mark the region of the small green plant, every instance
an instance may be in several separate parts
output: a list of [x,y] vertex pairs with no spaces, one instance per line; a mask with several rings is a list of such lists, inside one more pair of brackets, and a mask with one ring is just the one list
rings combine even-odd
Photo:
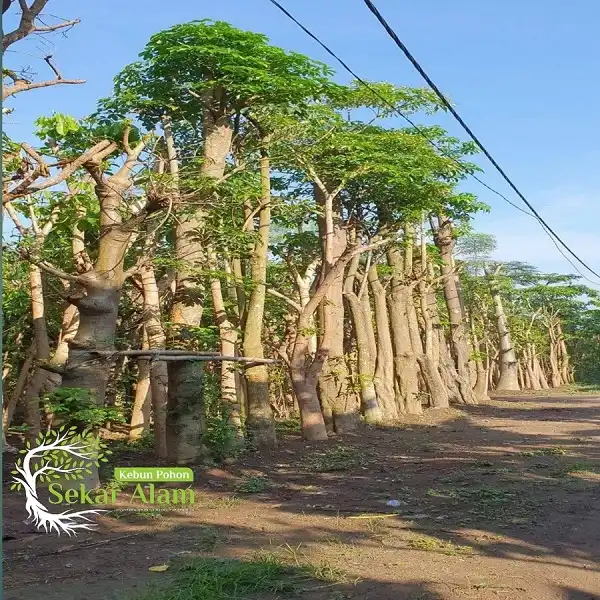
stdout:
[[308,574],[314,579],[334,584],[343,584],[350,583],[355,585],[359,583],[359,578],[349,576],[346,572],[328,562],[324,561],[316,565],[310,564],[304,566]]
[[252,476],[241,482],[236,486],[235,491],[241,493],[258,493],[262,492],[266,490],[268,486],[268,480],[263,477],[258,477]]
[[278,420],[275,424],[276,432],[280,434],[301,433],[301,423],[299,417],[293,417],[283,420]]
[[109,492],[115,491],[119,492],[126,488],[128,484],[127,482],[114,479],[110,479],[101,487]]
[[108,422],[126,422],[120,410],[113,407],[103,407],[96,404],[94,396],[89,390],[81,388],[60,388],[44,397],[44,405],[47,411],[53,415],[53,425],[58,424],[92,429],[103,426]]
[[358,454],[354,449],[339,445],[324,452],[315,453],[309,460],[310,467],[319,472],[329,472],[350,470],[359,464],[359,458]]
[[116,440],[111,443],[111,447],[114,452],[146,452],[154,449],[155,440],[153,432],[145,431],[138,439],[130,440],[126,439]]
[[231,422],[231,408],[222,401],[219,382],[215,375],[207,373],[204,379],[204,392],[206,416],[206,426],[203,441],[215,461],[221,462],[227,458],[234,457],[244,451],[243,443],[239,438],[235,427]]

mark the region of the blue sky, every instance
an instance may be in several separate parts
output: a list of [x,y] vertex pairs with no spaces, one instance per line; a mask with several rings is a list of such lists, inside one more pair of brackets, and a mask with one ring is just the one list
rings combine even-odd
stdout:
[[[377,5],[407,45],[536,208],[582,259],[599,272],[600,172],[600,121],[595,115],[600,82],[597,76],[600,50],[596,29],[600,19],[600,1],[576,0],[568,5],[562,0],[506,0],[495,3],[478,0],[379,0]],[[6,67],[32,65],[42,76],[46,66],[37,58],[52,51],[65,77],[86,79],[86,85],[56,87],[25,93],[9,104],[17,110],[6,119],[5,130],[17,139],[28,139],[35,116],[56,110],[82,116],[94,109],[97,99],[110,93],[112,77],[125,65],[134,60],[151,34],[177,23],[204,18],[226,20],[238,27],[265,33],[273,43],[334,65],[342,82],[348,78],[324,51],[266,0],[172,0],[168,2],[153,0],[50,0],[48,12],[67,18],[81,17],[82,23],[69,32],[68,37],[54,36],[49,49],[37,39],[13,46],[15,52],[5,54]],[[416,72],[370,14],[361,0],[281,0],[282,4],[335,50],[361,77],[404,85],[423,86]],[[504,260],[526,260],[546,271],[574,272],[534,221],[523,215],[471,180],[466,187],[492,206],[492,214],[476,217],[476,229],[497,235],[497,257]],[[485,181],[515,201],[520,202],[481,157]],[[449,116],[440,115],[439,122],[455,135],[461,131]],[[3,27],[10,29],[10,16]]]

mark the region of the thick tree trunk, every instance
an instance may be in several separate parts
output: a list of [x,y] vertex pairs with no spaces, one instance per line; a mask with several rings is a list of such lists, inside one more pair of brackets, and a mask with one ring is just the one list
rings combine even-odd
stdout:
[[539,375],[535,367],[534,357],[532,348],[532,344],[527,344],[524,349],[524,363],[529,379],[531,383],[531,389],[536,390],[542,390],[542,385]]
[[424,378],[429,392],[430,406],[433,408],[445,408],[449,407],[449,395],[441,376],[439,368],[439,348],[434,343],[434,331],[432,318],[429,309],[427,294],[427,285],[425,281],[419,282],[419,297],[424,329],[424,352],[419,361]]
[[413,342],[411,335],[410,314],[412,303],[412,287],[404,284],[404,278],[402,258],[398,249],[390,247],[387,251],[388,263],[392,270],[391,281],[391,292],[388,298],[388,307],[390,316],[394,356],[395,375],[400,398],[401,410],[409,414],[422,414],[422,408],[419,394],[418,371],[419,367],[416,356],[413,350]]
[[374,301],[374,308],[376,327],[376,341],[377,345],[376,358],[376,366],[374,376],[374,383],[377,394],[378,402],[383,413],[383,417],[387,422],[397,419],[401,412],[395,396],[394,375],[394,355],[386,296],[386,291],[379,279],[377,271],[377,265],[372,265],[369,270],[368,279],[371,288]]
[[[175,337],[178,343],[189,343],[193,338],[192,329],[200,326],[202,317],[202,299],[204,292],[196,274],[205,267],[207,258],[201,239],[207,234],[204,230],[204,214],[201,208],[193,211],[181,206],[181,210],[175,210],[177,217],[177,224],[175,230],[175,252],[177,261],[186,267],[178,269],[175,297],[172,308],[171,320],[173,324]],[[216,89],[207,91],[205,100],[206,104],[203,121],[204,133],[203,160],[200,172],[200,176],[216,180],[222,179],[225,171],[227,157],[230,151],[232,138],[232,129],[229,118],[220,107],[223,90]],[[172,138],[165,127],[165,138],[168,143]],[[175,164],[177,158],[169,156],[170,163]]]
[[520,388],[518,380],[518,365],[514,349],[512,342],[511,335],[500,294],[492,280],[491,285],[492,298],[494,302],[495,310],[496,323],[499,341],[499,365],[500,373],[498,382],[496,388],[497,391],[518,391]]
[[292,386],[299,405],[303,436],[308,441],[328,440],[327,430],[318,397],[318,378],[324,358],[319,356],[319,351],[311,361],[310,368],[306,366],[308,345],[307,340],[297,339],[290,367]]
[[534,344],[532,344],[531,349],[532,358],[535,372],[539,381],[541,389],[548,389],[549,387],[548,382],[546,376],[542,367]]
[[438,218],[438,228],[434,235],[435,243],[439,250],[442,260],[441,270],[444,278],[443,288],[450,324],[450,334],[451,348],[458,376],[458,385],[462,402],[469,404],[477,402],[473,396],[469,368],[469,352],[468,337],[465,328],[465,320],[458,287],[457,276],[454,271],[452,254],[454,246],[452,222],[442,214]]
[[[334,429],[338,434],[354,430],[359,422],[359,404],[355,394],[348,385],[349,375],[344,349],[344,315],[343,286],[344,278],[343,270],[330,284],[325,302],[320,306],[322,320],[320,324],[322,333],[320,350],[326,358],[319,380],[319,390],[322,405],[331,405]],[[316,183],[314,187],[317,204],[322,208],[324,217],[318,220],[322,242],[322,256],[321,283],[345,251],[347,247],[346,231],[343,227],[340,203],[322,190]]]
[[[208,256],[204,246],[207,233],[204,226],[205,216],[202,207],[192,211],[186,206],[177,206],[174,211],[178,221],[175,230],[175,253],[179,266],[176,277],[176,288],[171,313],[171,329],[173,346],[196,349],[195,329],[201,326],[204,290],[198,274],[207,266]],[[195,397],[188,382],[203,380],[202,365],[198,362],[191,362],[184,367],[180,365],[169,367],[169,419],[167,443],[173,442],[174,446],[169,448],[169,455],[174,461],[191,462],[205,454],[200,441],[204,431],[204,416],[198,418],[200,408],[204,409],[203,403],[196,408],[189,405]],[[214,181],[220,180],[224,174],[232,140],[232,129],[229,116],[225,111],[224,90],[217,87],[206,91],[204,97],[203,134],[203,160],[199,175]],[[170,166],[169,171],[174,180],[174,191],[177,196],[178,164],[168,120],[164,128],[167,150]],[[178,431],[186,432],[187,441],[180,442],[176,436]],[[196,439],[197,451],[194,457],[192,450],[192,439]],[[202,395],[198,392],[198,403]],[[182,386],[181,392],[176,388]]]
[[[355,278],[360,256],[355,256],[348,270],[348,274],[344,283],[344,294],[349,306],[356,339],[358,376],[360,391],[362,412],[366,423],[380,423],[383,419],[383,414],[378,403],[374,380],[376,356],[371,353],[371,340],[367,322],[371,319],[370,308],[368,313],[365,313],[365,305],[354,290]],[[359,293],[365,293],[363,288]]]
[[192,464],[206,456],[207,451],[202,442],[202,434],[205,430],[205,411],[203,391],[203,371],[201,362],[179,361],[168,362],[168,379],[169,383],[168,394],[167,431],[166,435],[169,461],[179,465]]
[[[258,218],[259,223],[258,236],[251,258],[251,273],[253,285],[248,302],[244,329],[243,348],[244,355],[264,359],[264,350],[262,340],[266,287],[271,210],[270,166],[267,148],[269,139],[263,135],[263,146],[260,165],[262,197]],[[249,434],[258,447],[274,447],[277,443],[273,415],[269,394],[269,376],[266,364],[246,368],[245,375],[247,387],[248,414],[247,425]]]

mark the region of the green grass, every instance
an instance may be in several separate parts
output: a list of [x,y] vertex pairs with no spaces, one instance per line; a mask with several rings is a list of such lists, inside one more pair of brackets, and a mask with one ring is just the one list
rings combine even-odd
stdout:
[[531,457],[542,456],[563,456],[568,454],[564,448],[560,447],[550,447],[546,448],[541,448],[536,450],[522,451],[518,453],[521,456]]
[[127,600],[243,600],[253,598],[261,598],[266,595],[277,594],[291,595],[302,580],[306,581],[310,578],[304,570],[290,567],[280,562],[268,561],[238,561],[214,558],[198,558],[180,567],[165,586],[149,590],[137,596],[128,596]]
[[293,417],[283,420],[277,420],[275,423],[275,429],[278,434],[282,434],[301,433],[301,422],[299,417]]
[[244,493],[248,494],[253,493],[260,493],[264,491],[268,488],[269,484],[268,480],[263,477],[258,477],[252,476],[241,482],[236,486],[235,491],[239,493]]
[[474,550],[469,546],[459,545],[433,537],[424,535],[413,537],[408,542],[409,547],[417,550],[440,553],[448,555],[460,555],[471,554]]
[[234,508],[241,505],[244,501],[242,499],[235,496],[226,496],[214,499],[210,499],[200,505],[205,508],[217,510],[218,509],[227,509]]
[[316,565],[310,564],[302,564],[290,565],[273,552],[262,552],[256,554],[252,559],[239,561],[219,558],[197,558],[184,564],[170,575],[164,585],[151,588],[135,596],[127,595],[121,600],[256,600],[266,598],[280,598],[293,596],[315,580],[323,581],[333,585],[343,583],[355,583],[359,581],[349,577],[341,570],[325,562]]
[[318,472],[329,472],[350,470],[360,464],[358,453],[354,449],[346,447],[341,444],[323,452],[317,452],[310,456],[308,463],[310,468]]
[[216,549],[223,541],[218,531],[215,527],[208,525],[201,525],[192,537],[193,546],[198,550],[204,552],[214,552]]

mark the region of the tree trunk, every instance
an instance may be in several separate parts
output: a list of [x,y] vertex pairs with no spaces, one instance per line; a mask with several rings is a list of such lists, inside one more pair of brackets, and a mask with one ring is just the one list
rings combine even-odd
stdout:
[[[203,312],[202,299],[204,292],[197,275],[205,266],[207,257],[203,247],[202,238],[208,233],[204,231],[204,212],[200,209],[192,211],[183,206],[181,210],[175,210],[177,217],[177,224],[175,228],[175,251],[177,262],[186,266],[178,269],[176,288],[171,317],[177,342],[186,344],[193,339],[192,329],[200,326]],[[220,108],[221,100],[216,97],[225,94],[224,90],[215,89],[206,91],[203,125],[204,133],[203,158],[200,176],[219,181],[224,175],[227,157],[230,151],[232,138],[232,130],[228,115]],[[165,126],[165,139],[168,145],[172,144],[172,137]],[[169,156],[170,163],[175,165],[177,160],[172,150],[173,156]]]
[[378,403],[374,380],[376,357],[371,354],[371,343],[367,321],[371,319],[370,308],[368,313],[365,313],[365,305],[354,291],[355,278],[360,257],[356,256],[351,263],[344,284],[344,294],[349,306],[354,330],[356,336],[358,377],[360,390],[362,413],[367,423],[380,423],[383,419],[383,414]]
[[469,404],[477,402],[473,396],[469,368],[469,352],[468,339],[465,327],[465,320],[458,287],[457,276],[454,272],[452,255],[455,242],[454,239],[452,223],[447,217],[441,214],[438,218],[438,227],[434,234],[435,243],[439,250],[442,260],[441,270],[443,277],[443,288],[450,324],[450,331],[451,349],[455,364],[458,377],[457,381],[462,402]]
[[419,296],[424,328],[424,340],[425,342],[424,353],[419,360],[421,368],[430,396],[430,406],[433,408],[445,408],[449,407],[449,396],[448,391],[444,385],[439,369],[439,349],[434,346],[434,335],[433,322],[429,311],[429,307],[427,299],[427,285],[425,281],[419,282]]
[[374,376],[374,383],[379,404],[385,420],[390,421],[397,419],[400,415],[399,407],[396,401],[394,385],[394,356],[388,310],[385,290],[379,279],[377,271],[377,265],[371,265],[368,275],[368,279],[373,295],[376,326],[376,341],[377,345],[376,358],[376,366]]
[[[221,281],[216,277],[210,283],[214,315],[219,331],[221,355],[230,356],[235,355],[238,341],[238,331],[228,317],[223,297]],[[221,401],[230,409],[231,421],[235,426],[239,437],[243,437],[241,426],[240,407],[237,392],[235,372],[235,367],[231,362],[221,361],[220,366]],[[213,270],[217,269],[216,255],[213,250],[208,248],[210,264]]]
[[[319,380],[319,391],[322,404],[331,406],[334,429],[338,434],[354,430],[358,424],[358,402],[355,394],[348,386],[349,375],[344,352],[344,331],[343,270],[337,277],[331,281],[325,302],[320,306],[322,318],[321,326],[322,336],[320,350],[326,358]],[[325,278],[344,253],[347,247],[346,231],[343,227],[340,203],[329,194],[324,193],[316,183],[314,187],[317,204],[323,209],[324,217],[319,219],[319,226],[322,243],[322,260],[321,281]]]
[[475,353],[475,360],[474,358],[476,377],[473,389],[473,395],[477,402],[488,400],[487,391],[487,371],[481,357],[481,346],[477,334],[474,321],[471,318],[471,334],[473,346]]
[[[191,211],[189,206],[176,206],[174,212],[177,219],[175,230],[175,256],[180,266],[177,271],[174,299],[171,311],[171,336],[173,345],[182,348],[197,348],[194,330],[201,326],[204,290],[199,275],[206,266],[208,257],[204,244],[207,234],[204,227],[205,213],[201,207]],[[170,457],[177,462],[192,462],[206,453],[201,444],[205,421],[204,415],[200,418],[199,409],[205,410],[201,392],[194,394],[190,382],[203,382],[202,363],[192,362],[186,365],[169,365],[168,371],[169,375],[167,445],[173,443],[168,452]],[[199,176],[215,181],[220,180],[224,174],[232,140],[232,129],[229,116],[225,111],[224,90],[218,87],[204,91],[203,134],[203,159]],[[180,204],[177,184],[179,169],[169,120],[165,120],[163,128],[169,161],[169,171],[174,180],[173,191],[176,197],[176,204]],[[178,432],[184,432],[186,440],[178,440]],[[198,406],[189,405],[196,396],[198,400]],[[224,326],[220,326],[220,333],[223,341]],[[194,439],[197,453],[193,454]],[[225,334],[227,345],[230,334]],[[182,390],[176,389],[181,384]]]
[[15,409],[28,381],[30,373],[36,354],[36,344],[35,339],[32,342],[21,367],[15,386],[10,397],[7,402],[3,404],[2,426],[3,432],[7,431],[12,421]]
[[531,352],[534,369],[540,384],[541,389],[548,389],[549,387],[544,371],[540,363],[536,348],[533,343],[531,347]]
[[518,365],[511,337],[508,321],[506,317],[501,297],[495,282],[490,281],[492,298],[494,302],[495,310],[496,324],[499,342],[499,365],[500,373],[498,382],[496,388],[497,391],[518,391],[520,388],[518,380]]
[[422,414],[422,408],[419,394],[418,373],[418,364],[413,348],[411,336],[410,313],[412,302],[412,288],[404,284],[404,275],[402,265],[402,258],[398,249],[390,247],[387,251],[388,264],[392,268],[391,285],[391,293],[388,297],[388,306],[390,315],[394,357],[395,375],[400,396],[401,410],[409,414]]
[[[134,441],[140,439],[144,433],[149,431],[150,427],[151,401],[150,376],[151,366],[149,358],[139,358],[137,361],[138,373],[133,406],[132,409],[128,439]],[[149,349],[147,330],[143,332],[142,339],[143,337],[142,349]]]
[[322,346],[313,357],[308,350],[309,343],[307,333],[310,322],[317,309],[326,297],[333,282],[342,277],[347,264],[355,254],[362,252],[364,248],[356,248],[344,253],[333,265],[326,275],[317,286],[314,294],[306,306],[301,309],[296,326],[295,337],[290,364],[290,369],[293,388],[299,403],[304,437],[308,440],[322,440],[327,439],[327,431],[317,392],[318,378],[327,357],[327,349],[330,343],[325,332]]
[[[153,360],[150,365],[150,372],[149,376],[151,403],[154,427],[155,451],[157,457],[164,459],[168,457],[167,438],[168,370],[166,362]],[[143,321],[148,340],[148,347],[153,350],[158,350],[166,348],[166,335],[162,323],[159,291],[154,268],[150,261],[141,268],[140,278],[143,294]]]
[[[40,362],[46,362],[50,355],[50,346],[48,336],[42,275],[40,268],[32,264],[29,269],[29,275],[32,313],[32,322],[36,351],[36,360]],[[25,420],[28,427],[27,438],[32,444],[41,430],[40,395],[48,376],[48,372],[37,365],[27,384],[24,396]]]
[[[265,300],[271,214],[270,164],[267,147],[269,142],[268,136],[263,135],[260,166],[262,198],[258,217],[259,223],[258,238],[252,252],[251,263],[251,273],[253,285],[248,302],[244,329],[243,348],[244,355],[257,358],[264,358],[264,350],[262,340]],[[257,446],[269,448],[276,446],[276,436],[272,409],[269,394],[269,377],[267,366],[263,364],[247,368],[245,372],[247,387],[248,415],[247,424],[249,433]]]

